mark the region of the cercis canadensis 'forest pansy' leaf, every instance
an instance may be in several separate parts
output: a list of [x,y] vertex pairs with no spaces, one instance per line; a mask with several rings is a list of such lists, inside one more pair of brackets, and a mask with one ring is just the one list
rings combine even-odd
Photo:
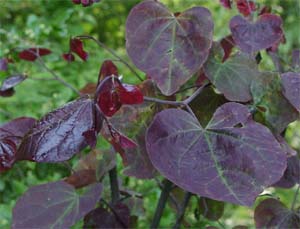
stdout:
[[26,49],[19,53],[19,58],[28,61],[34,61],[40,56],[42,56],[47,55],[51,53],[51,50],[44,48],[28,48],[30,49]]
[[145,1],[135,6],[131,11],[127,19],[126,28],[126,48],[129,56],[135,65],[154,80],[161,91],[165,95],[171,95],[174,93],[198,71],[207,58],[212,42],[213,24],[210,12],[206,8],[200,7],[194,7],[183,12],[175,15],[171,12],[161,3],[157,1]]
[[67,160],[87,146],[87,142],[83,134],[85,131],[93,129],[98,130],[98,125],[102,125],[101,117],[98,117],[93,101],[85,97],[66,104],[62,107],[47,114],[38,122],[35,125],[29,133],[24,138],[19,150],[22,155],[31,155],[34,161],[39,162],[58,162]]
[[272,199],[270,198],[262,201],[256,208],[254,213],[254,217],[256,228],[300,228],[300,215],[295,212],[294,212],[286,207],[283,203],[276,199]]
[[256,80],[252,82],[251,88],[251,92],[253,99],[254,105],[258,108],[264,108],[257,110],[257,115],[261,115],[263,119],[262,122],[266,125],[277,135],[281,133],[287,126],[290,123],[294,121],[299,117],[299,113],[288,100],[283,94],[283,88],[280,76],[276,73],[272,72],[262,72]]
[[264,14],[259,16],[258,20],[254,23],[250,22],[241,16],[236,16],[231,19],[230,23],[230,27],[233,38],[238,47],[244,52],[249,53],[257,52],[257,51],[268,48],[279,42],[283,38],[282,24],[282,20],[279,16],[271,14]]
[[[21,142],[21,141],[23,137],[32,127],[36,121],[35,119],[26,117],[22,117],[13,120],[7,123],[0,126],[0,172],[2,172],[11,168],[16,161],[21,157],[23,157],[21,155],[17,154],[17,148]],[[26,158],[25,159],[29,160],[32,158]]]
[[221,47],[223,48],[224,54],[222,61],[224,62],[227,58],[228,59],[235,45],[235,43],[233,39],[232,35],[227,35],[229,36],[224,37],[220,42]]
[[75,56],[71,53],[66,53],[62,54],[63,59],[69,62],[71,62],[75,61]]
[[99,183],[91,186],[81,195],[77,194],[75,189],[70,185],[63,181],[59,181],[40,185],[29,188],[27,191],[17,202],[13,212],[12,229],[37,228],[41,229],[52,228],[69,228],[82,218],[89,212],[94,209],[96,204],[101,199],[102,185]]
[[[72,38],[74,39],[70,39],[70,51],[74,52],[75,53],[84,61],[86,61],[88,58],[88,54],[85,50],[84,52],[83,46],[83,42],[80,39],[76,38]],[[72,55],[71,57],[68,57],[72,59]]]
[[247,16],[251,14],[252,12],[256,10],[256,6],[254,2],[249,0],[237,0],[236,4],[237,6],[237,10],[238,8],[239,12],[245,16]]
[[281,75],[281,76],[283,91],[283,93],[284,95],[293,106],[299,111],[300,111],[300,73],[288,72]]
[[110,117],[114,115],[120,108],[124,104],[138,104],[143,103],[144,99],[143,95],[141,91],[138,87],[133,85],[123,84],[120,81],[117,77],[111,76],[113,77],[107,77],[100,83],[96,93],[97,98],[97,102],[101,110],[106,116]]
[[224,53],[222,49],[219,45],[214,45],[207,61],[204,66],[204,71],[206,75],[209,79],[224,96],[229,100],[233,101],[246,102],[251,100],[250,86],[252,82],[256,80],[259,75],[256,62],[254,58],[252,58],[246,54],[238,53],[228,59],[223,63]]
[[207,126],[204,129],[195,118],[187,112],[179,109],[170,109],[164,110],[156,115],[147,132],[146,137],[146,145],[149,156],[153,164],[160,173],[180,187],[190,192],[198,194],[201,196],[242,205],[251,206],[254,202],[255,198],[262,192],[264,188],[273,184],[281,178],[286,168],[286,155],[277,141],[269,129],[260,124],[253,121],[247,107],[243,105],[231,102],[223,105],[217,109]]
[[2,82],[2,86],[0,87],[0,91],[3,92],[13,88],[26,79],[28,77],[25,75],[20,74],[16,75],[12,75],[8,77]]
[[110,60],[106,60],[102,63],[99,73],[98,78],[98,82],[102,81],[105,77],[110,76],[118,76],[119,74],[118,75],[118,70],[115,64]]
[[226,8],[231,9],[232,8],[231,5],[231,0],[220,0],[221,5]]

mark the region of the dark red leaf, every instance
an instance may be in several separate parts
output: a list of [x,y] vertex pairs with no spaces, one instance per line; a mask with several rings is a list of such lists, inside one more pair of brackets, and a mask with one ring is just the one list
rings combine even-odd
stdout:
[[112,229],[129,228],[130,222],[130,211],[128,207],[124,204],[122,203],[118,203],[112,206],[113,209],[106,209],[102,207],[97,208],[89,213],[89,214],[85,216],[84,220],[84,224],[83,228],[90,228],[105,229],[110,228]]
[[8,67],[8,62],[7,58],[1,58],[0,61],[0,71],[7,71]]
[[82,170],[76,171],[70,176],[63,180],[67,183],[71,185],[76,189],[84,187],[97,182],[96,171],[91,169],[84,169],[86,170]]
[[75,56],[71,53],[66,53],[62,54],[63,59],[69,62],[71,62],[75,61]]
[[30,49],[26,49],[19,53],[19,58],[25,60],[30,61],[34,61],[36,60],[38,56],[42,56],[47,55],[51,53],[51,50],[44,48],[28,48]]
[[73,0],[71,1],[75,4],[80,4],[81,2],[81,0]]
[[254,2],[249,0],[237,0],[237,7],[240,13],[244,15],[245,17],[249,15],[254,11],[256,10],[256,6]]
[[85,94],[91,95],[95,93],[97,88],[97,84],[95,83],[87,83],[81,90],[80,88],[80,93]]
[[279,200],[273,199],[270,198],[263,201],[257,206],[254,213],[254,217],[256,228],[300,228],[300,217],[297,213],[290,210],[281,202]]
[[231,0],[220,0],[221,5],[226,8],[229,9],[231,9],[232,8],[231,3],[232,5]]
[[101,199],[102,186],[100,183],[90,186],[83,194],[79,195],[73,187],[64,181],[54,182],[40,185],[29,188],[26,192],[17,202],[13,210],[12,229],[27,228],[71,228],[74,224],[85,216],[89,212],[94,209],[96,204]]
[[21,75],[21,74],[19,75],[14,75],[10,76],[3,81],[2,84],[1,88],[0,89],[1,92],[8,91],[6,90],[12,89],[26,79],[28,77],[25,75]]
[[269,6],[263,6],[258,15],[260,16],[261,15],[266,14],[270,14],[272,10],[273,9]]
[[80,39],[74,38],[75,39],[70,39],[70,50],[75,53],[84,61],[86,61],[88,58],[88,53],[84,51],[83,47],[83,43]]
[[235,42],[243,52],[251,53],[256,52],[260,50],[268,48],[275,44],[281,40],[283,35],[282,26],[282,20],[279,16],[271,14],[262,14],[259,18],[255,23],[251,23],[247,20],[241,16],[236,16],[231,19],[230,23],[230,27],[233,38]]
[[222,39],[220,43],[224,51],[223,62],[227,59],[228,59],[232,51],[233,47],[235,47],[235,43],[233,39],[232,35],[230,35],[226,36],[226,37]]
[[102,63],[99,73],[98,78],[98,82],[102,81],[105,77],[110,76],[118,76],[118,70],[115,64],[110,60],[106,60]]
[[101,122],[102,122],[101,118],[95,118],[95,109],[93,101],[85,97],[71,102],[56,110],[49,113],[42,118],[23,139],[22,143],[18,151],[23,155],[31,156],[35,162],[58,162],[67,160],[87,146],[87,142],[83,134],[85,131],[93,129],[96,125],[95,120]]
[[[17,153],[17,148],[19,144],[20,144],[23,137],[32,127],[36,121],[36,120],[32,118],[22,117],[13,120],[5,124],[0,126],[0,172],[2,172],[11,168],[16,161],[23,157],[22,155],[18,154]],[[32,158],[26,158],[25,159],[29,160]]]
[[3,97],[10,97],[14,95],[15,91],[13,88],[3,91],[0,91],[0,96]]
[[121,103],[130,105],[133,104],[138,104],[143,103],[144,99],[143,95],[141,91],[137,86],[133,85],[126,84],[122,84],[122,88],[121,86],[118,91]]

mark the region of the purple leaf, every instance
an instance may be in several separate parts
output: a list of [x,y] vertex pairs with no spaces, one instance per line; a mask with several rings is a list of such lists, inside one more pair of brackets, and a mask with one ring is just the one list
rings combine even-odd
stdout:
[[283,92],[284,95],[291,104],[299,111],[300,111],[300,73],[288,72],[281,75],[282,82]]
[[[19,150],[22,155],[31,155],[34,161],[41,162],[58,162],[67,160],[87,146],[87,142],[83,134],[86,131],[95,128],[95,109],[93,101],[85,97],[71,102],[56,110],[49,113],[42,118],[24,138]],[[102,119],[100,119],[99,121],[101,126]]]
[[228,9],[229,9],[233,8],[231,6],[231,0],[220,0],[220,4],[224,7]]
[[0,71],[7,71],[8,67],[8,62],[7,58],[1,58],[0,61]]
[[263,201],[256,207],[254,214],[254,217],[256,228],[300,228],[300,217],[297,213],[290,210],[285,206],[279,200],[273,199],[267,199]]
[[125,228],[129,228],[130,220],[130,211],[128,207],[124,204],[122,203],[118,203],[112,206],[113,210],[109,211],[109,209],[106,209],[102,207],[97,208],[89,213],[89,214],[85,216],[84,221],[84,228],[97,228],[101,229],[102,228],[104,229],[109,228],[114,229]]
[[297,50],[293,50],[292,55],[292,67],[296,69],[299,68],[300,68],[300,49],[295,49]]
[[281,133],[287,126],[290,123],[294,121],[299,117],[299,113],[297,111],[288,100],[284,97],[282,90],[281,80],[280,76],[276,73],[268,72],[263,72],[256,80],[252,82],[251,88],[251,92],[253,97],[254,105],[257,107],[263,108],[263,112],[259,111],[258,112],[263,118],[263,123],[269,127],[276,135]]
[[263,49],[266,49],[277,43],[281,40],[283,35],[282,26],[282,21],[280,17],[276,15],[270,14],[262,14],[259,18],[255,23],[251,23],[241,16],[236,16],[231,19],[230,23],[230,27],[233,38],[237,45],[243,52],[250,53],[256,52]]
[[211,52],[207,62],[204,66],[204,71],[206,75],[209,79],[224,96],[229,100],[233,101],[246,102],[251,100],[250,86],[253,80],[254,82],[259,74],[256,63],[255,59],[251,58],[245,54],[236,54],[228,59],[223,63],[223,59],[224,53],[222,49],[219,45],[214,45]]
[[235,103],[227,103],[218,108],[208,125],[204,129],[193,116],[183,110],[175,109],[168,109],[161,112],[156,115],[146,134],[146,145],[149,156],[153,164],[160,173],[180,187],[188,191],[213,199],[243,205],[251,206],[258,194],[262,192],[265,187],[269,186],[280,179],[286,167],[286,156],[280,145],[269,130],[262,125],[253,121],[249,112],[246,106]]
[[300,184],[300,160],[298,156],[291,156],[293,157],[289,157],[287,161],[287,167],[281,179],[272,186],[286,188],[288,189],[293,187],[296,183]]
[[28,77],[26,76],[21,74],[19,75],[14,75],[10,76],[3,81],[0,90],[2,92],[8,91],[8,90],[12,89],[23,81]]
[[[36,120],[32,118],[22,117],[13,120],[1,126],[0,127],[0,172],[6,171],[6,170],[10,169],[13,165],[13,164],[23,155],[17,154],[17,148],[19,144],[20,144],[23,137],[32,127],[36,121]],[[24,158],[29,160],[32,158]]]
[[102,188],[101,184],[94,185],[82,195],[78,195],[72,186],[63,181],[59,181],[31,187],[18,201],[13,211],[13,220],[12,227],[13,229],[24,228],[37,228],[41,229],[46,228],[69,228],[82,218],[95,207],[101,196]]
[[194,7],[176,15],[172,14],[165,6],[157,1],[145,1],[135,6],[131,11],[127,19],[126,28],[126,47],[128,54],[136,66],[150,76],[156,83],[163,94],[170,95],[174,93],[199,70],[207,58],[212,42],[213,24],[210,12],[206,8],[200,7]]

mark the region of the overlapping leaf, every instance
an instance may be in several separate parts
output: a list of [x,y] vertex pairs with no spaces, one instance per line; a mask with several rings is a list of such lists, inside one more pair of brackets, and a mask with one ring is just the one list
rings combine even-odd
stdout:
[[101,184],[94,185],[82,195],[78,195],[73,187],[65,182],[59,181],[36,186],[30,188],[17,202],[13,212],[13,220],[12,227],[13,229],[36,228],[69,228],[94,208],[101,196],[102,186]]
[[300,73],[287,72],[287,73],[282,74],[282,79],[283,93],[284,95],[293,106],[299,111],[300,111]]
[[161,174],[185,190],[213,199],[230,202],[242,205],[252,205],[257,195],[263,191],[264,187],[268,186],[279,180],[283,174],[286,167],[286,156],[281,147],[272,134],[266,127],[253,121],[250,117],[248,110],[245,106],[235,103],[226,103],[217,110],[208,125],[204,129],[193,116],[183,110],[175,109],[167,109],[157,114],[149,128],[146,137],[146,146],[151,161]]
[[127,51],[134,64],[140,69],[148,74],[156,83],[163,94],[170,95],[174,93],[200,68],[207,58],[212,41],[213,24],[210,12],[206,8],[200,7],[195,7],[175,15],[168,10],[164,5],[157,1],[145,1],[135,6],[131,11],[127,19],[126,28],[126,45]]
[[245,54],[237,54],[228,59],[223,63],[223,57],[224,55],[222,49],[219,45],[214,45],[208,60],[204,66],[204,70],[206,75],[210,80],[217,88],[221,92],[222,92],[227,99],[233,101],[247,102],[251,99],[250,86],[252,82],[256,80],[259,75],[257,67],[256,61]]
[[278,200],[274,199],[267,199],[263,201],[256,207],[254,214],[255,224],[257,228],[300,228],[300,217],[297,213],[290,210],[282,203]]
[[251,91],[255,105],[260,108],[258,112],[263,118],[262,122],[272,129],[276,135],[280,133],[286,128],[288,124],[294,121],[299,117],[299,113],[285,97],[283,94],[280,76],[276,73],[268,72],[263,72],[256,80],[252,82]]
[[100,127],[95,127],[95,121],[97,121],[97,125],[101,125],[102,121],[100,117],[96,117],[93,101],[85,97],[69,103],[60,108],[45,115],[32,129],[24,138],[20,147],[19,151],[21,155],[31,155],[34,161],[41,162],[56,162],[68,160],[75,154],[87,146],[87,143],[83,133],[88,130],[93,129],[97,129]]
[[230,23],[230,27],[233,38],[237,45],[243,52],[250,53],[256,52],[263,49],[266,49],[281,41],[283,36],[282,25],[282,21],[280,17],[276,15],[270,14],[262,14],[259,18],[254,24],[250,22],[241,16],[236,16],[231,19]]

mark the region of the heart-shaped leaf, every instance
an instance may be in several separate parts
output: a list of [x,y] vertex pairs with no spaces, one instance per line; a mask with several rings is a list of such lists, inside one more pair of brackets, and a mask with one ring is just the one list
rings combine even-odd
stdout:
[[297,213],[290,210],[282,203],[278,200],[269,198],[263,201],[256,207],[254,214],[254,216],[256,228],[300,228],[300,217]]
[[127,19],[126,28],[126,48],[129,56],[137,67],[149,75],[156,83],[163,94],[170,95],[174,93],[200,68],[207,58],[212,42],[213,24],[210,12],[206,8],[200,7],[194,7],[183,12],[175,15],[168,10],[165,6],[157,1],[145,1],[135,6],[131,11]]
[[194,117],[185,111],[177,109],[168,109],[161,112],[156,115],[146,134],[146,145],[149,156],[153,164],[160,173],[180,187],[186,190],[212,199],[230,202],[237,204],[251,206],[258,194],[262,192],[264,188],[279,180],[283,173],[286,167],[286,156],[281,147],[272,134],[269,129],[251,119],[247,108],[243,105],[235,103],[227,103],[218,108],[208,125],[204,129]]
[[223,64],[223,58],[224,56],[222,48],[218,45],[214,45],[208,60],[204,66],[204,70],[206,75],[210,80],[216,87],[228,100],[234,101],[245,102],[249,101],[252,97],[250,91],[250,86],[252,82],[256,80],[259,75],[255,59],[251,58],[245,54],[237,54],[226,60]]
[[31,156],[34,161],[41,162],[56,162],[68,160],[75,154],[87,146],[87,143],[83,133],[88,130],[95,128],[95,120],[100,126],[103,120],[96,120],[95,113],[95,109],[93,101],[85,97],[69,103],[58,109],[47,114],[38,122],[35,125],[29,133],[24,138],[20,147],[19,152],[22,155]]
[[284,95],[293,106],[299,111],[300,111],[300,73],[289,72],[282,74],[281,80],[282,78],[283,93]]
[[13,220],[12,227],[13,229],[36,228],[42,229],[51,228],[69,228],[94,208],[101,196],[102,186],[101,184],[94,185],[82,195],[78,195],[72,186],[63,181],[59,181],[31,187],[17,202],[13,212]]
[[230,27],[233,38],[237,45],[243,52],[250,53],[256,52],[263,49],[266,49],[281,41],[283,36],[282,25],[282,21],[280,17],[276,15],[270,14],[262,14],[259,18],[255,23],[251,23],[241,16],[236,16],[231,19],[230,23]]

